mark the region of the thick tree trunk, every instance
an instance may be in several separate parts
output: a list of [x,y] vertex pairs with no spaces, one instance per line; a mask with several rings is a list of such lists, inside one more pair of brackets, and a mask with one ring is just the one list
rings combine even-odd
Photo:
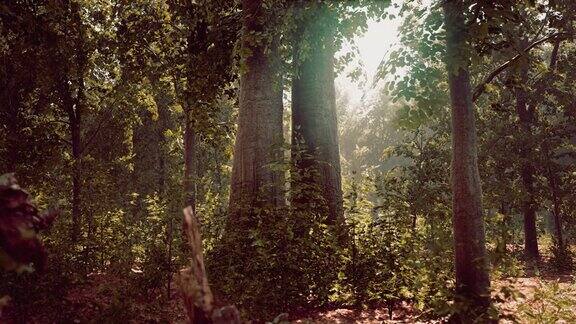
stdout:
[[[341,183],[340,156],[339,149],[334,80],[335,76],[334,67],[334,22],[325,6],[311,3],[304,15],[302,26],[296,37],[294,57],[294,61],[296,74],[292,86],[292,158],[297,175],[293,174],[293,187],[300,186],[317,191],[325,201],[328,224],[343,224],[343,203]],[[296,203],[306,204],[312,197],[306,195],[296,199]]]
[[284,204],[284,175],[282,171],[273,168],[273,164],[280,164],[282,160],[281,146],[282,142],[282,122],[283,108],[278,99],[278,93],[281,83],[275,70],[273,57],[277,52],[273,47],[275,43],[265,36],[259,40],[254,40],[254,33],[269,34],[264,26],[265,16],[265,11],[262,0],[242,0],[244,30],[242,40],[243,53],[250,53],[243,58],[244,70],[240,79],[240,89],[238,127],[234,149],[229,212],[232,221],[246,217],[250,217],[250,208],[256,205],[264,208],[269,207],[273,208]]
[[519,85],[515,88],[516,102],[516,108],[519,118],[520,128],[522,136],[526,141],[520,148],[520,157],[522,161],[521,169],[520,173],[525,192],[525,197],[522,203],[522,210],[524,218],[525,254],[530,259],[537,259],[539,255],[538,248],[536,220],[536,213],[537,205],[535,199],[535,188],[534,184],[536,171],[532,161],[534,153],[532,147],[533,143],[532,136],[532,126],[535,121],[535,117],[534,110],[528,105],[526,90],[523,88],[528,80],[528,65],[522,68],[520,74]]
[[481,201],[482,195],[477,160],[477,140],[474,110],[472,103],[468,65],[465,18],[464,13],[465,8],[462,0],[446,0],[444,4],[445,19],[447,34],[447,65],[449,72],[450,95],[452,104],[452,145],[453,149],[452,164],[453,218],[455,249],[456,288],[458,295],[468,300],[481,311],[485,310],[490,303],[488,263],[486,254],[484,225]]

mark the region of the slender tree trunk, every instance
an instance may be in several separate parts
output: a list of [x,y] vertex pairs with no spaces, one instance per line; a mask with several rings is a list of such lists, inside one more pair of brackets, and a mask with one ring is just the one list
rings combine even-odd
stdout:
[[562,197],[560,192],[561,184],[561,180],[551,165],[553,162],[549,146],[545,141],[542,147],[543,152],[547,158],[546,176],[551,195],[553,207],[554,231],[555,238],[558,248],[564,249],[564,242],[562,230],[562,217],[561,213]]
[[562,223],[561,205],[561,201],[559,197],[557,187],[553,189],[553,206],[554,218],[555,232],[556,242],[560,250],[564,250],[564,243],[562,227]]
[[238,127],[234,149],[229,210],[231,222],[251,216],[251,206],[274,207],[284,205],[284,173],[280,170],[276,170],[270,165],[282,163],[282,122],[283,108],[278,99],[278,94],[281,84],[274,66],[275,42],[265,36],[261,40],[254,41],[254,34],[260,33],[264,35],[270,34],[265,25],[266,18],[262,0],[242,0],[243,18],[243,30],[242,41],[243,53],[249,53],[242,57],[244,68],[240,78],[240,89]]
[[[73,233],[72,238],[76,242],[80,234],[82,206],[81,196],[82,192],[82,153],[83,149],[81,129],[82,129],[82,121],[86,102],[85,83],[85,74],[87,70],[88,58],[85,46],[85,39],[86,35],[80,12],[81,10],[78,3],[71,3],[72,17],[78,28],[78,36],[76,62],[78,85],[76,97],[73,106],[68,108],[71,133],[72,155],[74,165],[73,172],[73,194],[72,205]],[[92,243],[94,234],[93,217],[91,213],[87,214],[88,228],[88,233],[89,244]],[[87,261],[91,251],[90,246],[86,248],[87,253],[86,257]],[[72,96],[71,91],[68,96]]]
[[197,148],[197,139],[193,124],[193,120],[190,116],[191,111],[187,110],[185,114],[184,148],[185,160],[184,181],[185,201],[185,205],[191,207],[194,213],[196,211],[196,182],[197,156],[196,152]]
[[520,84],[515,88],[516,102],[516,108],[519,118],[520,130],[527,142],[520,147],[520,157],[522,161],[521,170],[520,174],[525,191],[525,197],[522,203],[522,210],[524,219],[525,252],[528,259],[537,259],[539,254],[538,249],[536,219],[536,214],[535,189],[534,185],[535,177],[535,168],[532,161],[534,153],[532,147],[533,143],[532,138],[532,124],[535,122],[533,109],[528,105],[527,98],[527,93],[524,87],[528,77],[528,67],[526,66],[520,71]]
[[[536,171],[533,160],[534,151],[533,146],[532,126],[536,124],[537,120],[535,110],[535,105],[528,105],[527,93],[524,87],[528,79],[528,65],[524,65],[520,73],[520,84],[516,86],[515,90],[516,100],[516,108],[519,119],[520,129],[522,133],[522,137],[528,140],[520,147],[520,158],[522,159],[521,176],[526,195],[522,207],[524,218],[525,252],[528,259],[537,259],[539,255],[536,220],[536,215],[537,205],[535,197],[535,175]],[[550,69],[554,70],[556,65],[559,47],[562,39],[556,39],[550,59]],[[524,40],[521,46],[526,46],[528,41]],[[540,87],[539,91],[544,91],[543,87]],[[556,206],[557,201],[553,202]]]
[[[335,52],[334,37],[335,20],[331,16],[325,5],[311,2],[305,12],[301,27],[296,36],[294,56],[294,61],[296,74],[293,80],[292,89],[292,158],[297,176],[293,176],[293,186],[303,186],[319,192],[326,204],[327,220],[328,224],[343,224],[343,201],[341,183],[341,176],[334,80],[335,76],[334,67],[334,56]],[[305,205],[309,201],[309,194],[295,200]]]
[[167,158],[169,154],[169,150],[167,140],[165,134],[166,130],[171,129],[172,127],[170,110],[169,109],[170,100],[165,91],[168,91],[161,85],[157,88],[158,93],[156,96],[156,102],[158,113],[158,119],[156,125],[156,134],[158,145],[157,147],[158,151],[158,170],[157,168],[158,176],[157,191],[158,195],[162,200],[166,199],[168,171],[167,162]]
[[481,199],[482,195],[477,160],[477,142],[475,118],[472,102],[468,65],[465,18],[464,13],[465,7],[462,0],[448,0],[444,2],[445,21],[447,33],[447,62],[452,110],[452,147],[453,151],[452,162],[453,218],[455,248],[456,293],[471,302],[482,313],[490,304],[488,263],[486,254],[484,225]]
[[73,167],[72,168],[72,224],[71,237],[73,242],[77,242],[80,235],[81,211],[81,178],[82,174],[81,165],[81,116],[79,108],[69,107],[69,118],[71,138]]
[[[562,230],[562,216],[561,212],[562,198],[560,191],[562,185],[562,181],[552,166],[554,162],[547,142],[545,142],[543,146],[543,150],[548,159],[547,177],[552,197],[554,220],[556,243],[561,251],[564,249],[564,242]],[[559,51],[562,39],[556,39],[551,55],[549,68],[552,73],[556,70]]]
[[81,124],[82,120],[82,112],[81,105],[84,89],[82,81],[78,91],[78,97],[74,98],[72,92],[68,78],[62,77],[59,83],[59,91],[63,101],[63,108],[67,116],[70,134],[70,141],[72,161],[71,175],[72,181],[72,196],[71,203],[72,207],[70,235],[72,242],[77,243],[80,237],[81,219],[81,206],[82,176],[81,164],[82,154]]

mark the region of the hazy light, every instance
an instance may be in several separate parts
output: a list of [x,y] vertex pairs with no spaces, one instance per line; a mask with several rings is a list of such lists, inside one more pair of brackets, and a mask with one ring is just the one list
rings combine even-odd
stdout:
[[[400,19],[396,18],[391,20],[389,19],[380,22],[370,21],[366,33],[355,38],[355,44],[358,48],[359,53],[359,57],[357,58],[360,62],[355,61],[347,67],[345,71],[339,74],[336,80],[336,86],[341,93],[347,95],[350,101],[351,108],[359,106],[365,93],[370,96],[369,88],[379,65],[393,46],[398,42],[398,28],[400,24]],[[347,75],[358,66],[362,67],[364,74],[364,79],[368,82],[364,84],[352,81]],[[340,53],[341,54],[351,51],[351,44],[345,44]]]

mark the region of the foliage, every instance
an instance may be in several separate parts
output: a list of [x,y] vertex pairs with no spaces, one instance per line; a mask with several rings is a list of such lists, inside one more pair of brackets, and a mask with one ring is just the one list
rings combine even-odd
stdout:
[[[45,266],[47,255],[39,236],[39,231],[47,229],[52,223],[56,217],[58,211],[54,210],[40,213],[34,205],[31,200],[28,193],[20,188],[17,183],[15,178],[10,174],[0,176],[0,265],[4,270],[21,272],[25,270],[42,270]],[[33,264],[33,268],[29,267]]]
[[528,323],[555,323],[560,321],[571,322],[576,320],[574,309],[576,305],[576,301],[570,297],[573,292],[572,290],[562,285],[557,281],[545,285],[540,284],[535,288],[533,300],[529,303],[522,304],[519,308],[520,313],[519,317]]
[[[119,280],[102,285],[99,294],[111,297],[93,321],[124,322],[136,317],[142,298],[156,311],[171,297],[172,276],[190,260],[180,230],[181,210],[187,197],[182,187],[187,154],[185,137],[190,130],[196,137],[192,179],[207,259],[208,276],[219,299],[240,306],[246,318],[268,319],[280,313],[333,305],[369,306],[384,303],[391,309],[406,301],[426,318],[457,314],[468,305],[454,297],[452,218],[450,183],[451,135],[447,72],[459,65],[445,67],[445,33],[440,1],[409,0],[393,4],[400,19],[399,44],[385,58],[374,86],[378,95],[352,108],[343,97],[336,98],[344,184],[346,229],[328,223],[322,189],[300,180],[318,177],[312,170],[295,171],[290,163],[266,166],[282,171],[293,184],[286,188],[287,203],[279,208],[257,203],[245,207],[249,217],[230,223],[228,212],[232,155],[236,129],[240,74],[244,69],[240,42],[242,15],[239,1],[215,0],[125,1],[107,0],[31,1],[13,0],[0,5],[0,173],[14,171],[26,193],[9,178],[0,179],[0,202],[16,205],[0,209],[0,267],[20,271],[32,264],[42,273],[0,273],[0,296],[9,295],[18,321],[25,321],[28,308],[51,308],[57,322],[71,319],[73,307],[63,301],[72,290],[105,273]],[[460,50],[468,55],[472,82],[479,94],[474,103],[478,132],[478,155],[487,238],[493,281],[531,273],[523,264],[523,212],[528,199],[538,212],[538,233],[545,260],[557,272],[572,272],[576,225],[576,93],[575,2],[570,0],[498,1],[467,1],[468,44]],[[370,21],[391,18],[390,1],[265,1],[272,35],[257,32],[246,37],[251,42],[278,41],[282,84],[288,86],[293,76],[294,37],[300,38],[299,54],[305,57],[312,43],[321,42],[324,28],[334,28],[337,48],[365,31]],[[575,321],[569,310],[575,306],[561,284],[537,288],[533,304],[522,305],[517,320],[538,322]],[[38,233],[54,216],[37,212],[57,204],[62,212],[39,241]],[[299,35],[303,19],[316,19],[319,30]],[[517,108],[523,93],[532,116],[525,123]],[[337,58],[337,71],[355,60],[354,44],[352,51]],[[316,17],[311,7],[324,5],[328,16]],[[533,167],[530,184],[526,182],[523,171],[527,165]],[[515,293],[507,286],[494,293],[509,296]],[[544,40],[528,50],[528,44]]]

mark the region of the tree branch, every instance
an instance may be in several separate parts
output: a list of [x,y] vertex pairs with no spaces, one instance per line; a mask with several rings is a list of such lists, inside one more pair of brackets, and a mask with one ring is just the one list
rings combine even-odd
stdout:
[[517,61],[524,55],[534,48],[546,42],[556,38],[565,38],[569,36],[569,34],[560,32],[548,36],[534,42],[526,47],[521,53],[516,55],[512,58],[506,62],[501,65],[485,77],[483,81],[474,88],[472,100],[474,102],[484,93],[486,85],[490,84],[497,76],[508,68]]
[[215,309],[214,306],[214,298],[210,288],[204,264],[202,240],[200,230],[200,225],[192,208],[189,206],[183,210],[184,214],[184,219],[183,226],[187,239],[191,254],[191,263],[189,267],[180,271],[178,278],[179,283],[186,310],[189,317],[189,323],[196,324],[241,324],[239,313],[235,306],[227,306]]

